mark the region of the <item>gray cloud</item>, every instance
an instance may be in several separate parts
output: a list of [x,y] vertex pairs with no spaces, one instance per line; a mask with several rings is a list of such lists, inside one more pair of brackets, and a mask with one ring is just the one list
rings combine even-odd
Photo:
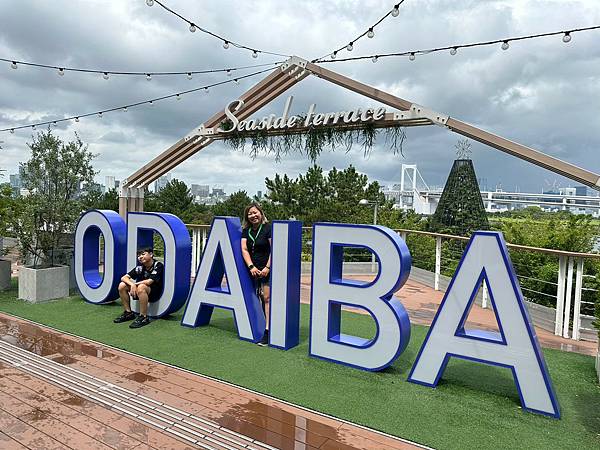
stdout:
[[[600,49],[597,45],[599,32],[574,33],[572,43],[564,44],[559,37],[512,43],[507,52],[494,47],[460,50],[456,57],[445,53],[420,56],[412,63],[407,58],[327,64],[330,69],[599,173],[598,151],[600,138],[594,131],[600,126],[597,107],[600,90]],[[191,70],[253,64],[278,60],[265,54],[254,60],[248,52],[222,48],[220,43],[198,32],[191,34],[185,24],[156,6],[148,8],[143,0],[124,2],[42,1],[0,2],[3,29],[0,38],[0,56],[49,64],[130,71]],[[360,40],[351,55],[402,51],[600,24],[600,11],[595,1],[524,0],[520,1],[428,0],[403,4],[398,18],[389,18],[376,29],[376,38]],[[198,2],[170,0],[166,4],[205,27],[251,46],[313,59],[347,43],[382,15],[388,6],[376,1],[235,2],[231,0]],[[55,131],[64,139],[72,139],[76,131],[98,156],[95,162],[101,182],[106,174],[125,178],[260,80],[260,76],[237,85],[230,84],[150,106],[145,106],[58,126]],[[52,71],[0,64],[0,127],[18,126],[36,121],[53,120],[164,95],[226,79],[222,74],[170,78],[137,78],[112,76],[108,81],[97,75],[68,73],[62,78]],[[323,154],[318,161],[324,168],[353,166],[384,184],[398,183],[402,163],[416,163],[429,185],[442,185],[455,156],[454,146],[459,136],[438,127],[408,129],[403,155],[393,155],[382,138],[367,159],[358,146],[347,155],[343,150]],[[264,189],[264,178],[279,172],[295,177],[311,164],[301,155],[288,155],[280,163],[265,155],[252,160],[248,153],[234,152],[224,143],[215,143],[176,168],[172,175],[189,183],[222,184],[229,192],[244,188],[250,193]],[[569,186],[575,183],[475,142],[472,154],[479,178],[486,178],[488,186],[538,191],[548,178]],[[322,112],[375,105],[369,100],[314,77],[293,88],[295,114],[302,112],[314,101]],[[31,129],[1,136],[0,166],[12,173],[29,155],[26,142],[31,141]],[[256,115],[281,112],[283,97],[259,111]]]

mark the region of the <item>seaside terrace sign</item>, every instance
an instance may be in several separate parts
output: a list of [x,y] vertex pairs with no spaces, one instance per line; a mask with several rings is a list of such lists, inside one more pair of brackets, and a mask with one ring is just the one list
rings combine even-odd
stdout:
[[382,107],[361,109],[357,108],[351,110],[323,113],[316,113],[316,103],[310,105],[306,116],[290,115],[290,111],[293,100],[293,96],[289,96],[286,101],[283,110],[282,115],[278,117],[274,114],[258,119],[239,120],[236,113],[244,108],[244,100],[234,100],[227,105],[224,110],[224,114],[231,123],[231,127],[225,129],[221,126],[215,130],[220,133],[230,133],[234,131],[267,131],[279,129],[280,130],[292,129],[296,127],[303,127],[347,124],[366,123],[384,119],[386,114],[386,108]]
[[[161,297],[149,306],[149,314],[157,319],[185,308],[181,325],[188,327],[208,326],[215,307],[231,311],[239,338],[254,343],[262,339],[267,319],[269,323],[269,345],[285,351],[299,344],[301,245],[301,221],[274,221],[272,226],[271,283],[271,305],[269,317],[265,317],[241,253],[241,226],[238,218],[215,217],[192,285],[190,280],[191,244],[189,232],[181,220],[172,214],[129,212],[126,221],[115,212],[107,210],[90,210],[82,215],[77,225],[75,243],[75,271],[78,288],[86,301],[95,304],[111,302],[118,298],[117,289],[121,276],[137,263],[136,251],[139,247],[152,245],[153,233],[159,233],[164,243],[165,280]],[[406,349],[411,335],[409,315],[395,292],[402,288],[411,271],[411,255],[404,241],[392,230],[382,226],[327,223],[315,223],[313,229],[309,348],[309,356],[368,371],[378,371],[390,366]],[[498,232],[481,231],[473,233],[406,381],[432,387],[437,385],[450,358],[454,357],[510,369],[524,409],[556,418],[560,417],[558,401],[502,235]],[[377,274],[372,281],[364,282],[344,278],[342,269],[344,249],[358,247],[372,252],[379,262]],[[467,328],[467,318],[482,282],[487,284],[499,331],[493,332]],[[359,308],[367,313],[376,325],[376,334],[371,340],[342,333],[341,314],[343,307]],[[99,271],[100,236],[104,242],[104,271]],[[279,125],[289,124],[289,100]],[[234,118],[235,105],[230,112]]]

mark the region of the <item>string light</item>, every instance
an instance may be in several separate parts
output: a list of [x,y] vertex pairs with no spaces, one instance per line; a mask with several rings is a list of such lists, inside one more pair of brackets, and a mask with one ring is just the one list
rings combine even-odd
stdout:
[[49,65],[32,62],[13,60],[12,59],[0,58],[0,60],[9,63],[12,69],[17,69],[19,64],[39,68],[55,70],[59,72],[75,72],[99,74],[107,81],[111,75],[142,76],[147,77],[148,73],[154,76],[175,76],[193,74],[200,74],[217,73],[229,71],[235,71],[265,67],[273,65],[279,65],[285,61],[278,61],[270,63],[257,64],[244,66],[219,68],[213,69],[187,70],[180,72],[139,71],[117,71],[102,69],[92,69],[68,67],[56,65]]
[[188,80],[192,80],[192,73],[190,72],[187,73],[187,78]]
[[152,77],[150,73],[149,73],[147,74],[146,75],[146,79],[147,81],[151,81]]
[[102,118],[104,113],[119,111],[127,112],[128,108],[149,104],[153,106],[156,102],[173,98],[180,100],[183,95],[203,90],[207,93],[209,88],[223,85],[234,82],[238,85],[240,80],[253,77],[273,70],[269,68],[244,75],[234,79],[227,79],[207,85],[175,93],[152,99],[140,101],[136,103],[133,103],[99,111],[67,117],[63,119],[42,122],[15,127],[0,129],[0,132],[9,132],[14,133],[15,130],[30,128],[35,129],[37,126],[52,125],[67,121],[72,121],[79,122],[80,118],[96,116]]
[[571,36],[569,32],[565,32],[564,37],[563,35],[562,41],[565,43],[569,43],[571,40]]
[[205,87],[204,90],[207,95],[209,92],[209,88],[207,87]]
[[399,13],[399,9],[400,5],[405,1],[401,0],[400,2],[396,4],[392,10],[390,10],[374,24],[354,39],[348,44],[342,47],[338,48],[331,52],[319,58],[312,60],[313,63],[317,62],[321,62],[324,58],[329,57],[334,60],[338,52],[345,48],[349,51],[352,51],[356,42],[365,36],[370,39],[374,38],[375,34],[374,29],[390,15],[397,16]]
[[[563,42],[570,42],[573,33],[580,32],[598,30],[600,29],[600,24],[595,26],[585,27],[568,30],[556,31],[544,33],[513,37],[501,39],[464,44],[439,47],[427,49],[398,52],[375,55],[379,58],[377,59],[391,57],[410,56],[411,54],[418,55],[424,55],[444,51],[449,51],[451,55],[455,55],[460,48],[468,48],[501,44],[502,50],[507,50],[510,46],[510,42],[560,35],[563,37]],[[374,55],[364,55],[360,56],[341,58],[334,61],[333,57],[329,60],[321,59],[317,60],[313,60],[313,62],[327,63],[352,61],[372,59]]]
[[146,2],[147,6],[152,7],[154,4],[154,0],[146,0]]
[[252,54],[252,57],[256,59],[258,57],[258,53],[255,49]]
[[254,48],[238,43],[232,41],[216,33],[199,26],[187,18],[167,6],[161,0],[153,0],[153,3],[157,4],[166,11],[170,13],[189,24],[189,28],[192,33],[198,30],[202,33],[207,34],[223,42],[223,48],[228,49],[230,44],[237,48],[247,50],[251,52],[257,51],[261,53],[277,56],[290,57],[290,55],[283,54]]
[[232,74],[230,70],[226,70],[228,71],[226,73],[229,78]]
[[379,56],[375,55],[371,58],[373,63],[376,63],[378,61],[378,57]]
[[60,76],[64,76],[64,68],[59,68],[58,71],[58,75]]
[[409,56],[409,60],[412,61],[413,61],[417,58],[416,57],[414,52],[411,52]]
[[11,128],[10,131],[11,134],[14,134],[15,131],[14,128]]

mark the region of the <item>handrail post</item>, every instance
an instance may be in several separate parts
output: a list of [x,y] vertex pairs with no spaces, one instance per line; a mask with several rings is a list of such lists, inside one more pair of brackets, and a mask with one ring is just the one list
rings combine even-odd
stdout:
[[482,308],[485,309],[488,307],[488,290],[487,285],[484,280],[482,288]]
[[203,228],[202,231],[202,237],[201,242],[200,255],[202,254],[206,245],[207,235],[207,233],[206,228]]
[[436,236],[435,261],[435,269],[434,286],[434,290],[438,291],[440,290],[440,286],[441,262],[442,240],[441,236]]
[[567,261],[567,257],[563,255],[559,255],[559,263],[557,285],[556,311],[555,320],[555,330],[554,334],[558,336],[562,336],[562,329],[564,308],[565,296],[565,282]]
[[581,309],[582,289],[582,284],[584,265],[584,259],[581,257],[577,259],[576,279],[575,288],[574,310],[573,317],[573,325],[572,340],[580,340],[580,334],[581,318],[580,313]]
[[563,333],[563,337],[568,338],[569,336],[570,312],[571,306],[573,273],[574,265],[574,261],[573,257],[568,257],[568,267],[566,285],[565,306],[564,310]]
[[198,256],[197,252],[198,230],[197,228],[192,228],[192,253],[191,276],[193,277],[195,274],[195,269],[197,266],[197,262]]

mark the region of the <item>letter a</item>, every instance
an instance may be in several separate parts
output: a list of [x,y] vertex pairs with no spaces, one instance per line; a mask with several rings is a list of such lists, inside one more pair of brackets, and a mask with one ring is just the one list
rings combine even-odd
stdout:
[[[560,417],[559,407],[534,329],[530,321],[520,288],[501,233],[479,231],[473,235],[445,295],[409,376],[408,381],[432,387],[436,386],[451,356],[511,369],[517,388],[524,409],[558,418]],[[486,280],[495,311],[500,333],[477,330],[465,330],[464,326],[469,310],[482,279]]]

